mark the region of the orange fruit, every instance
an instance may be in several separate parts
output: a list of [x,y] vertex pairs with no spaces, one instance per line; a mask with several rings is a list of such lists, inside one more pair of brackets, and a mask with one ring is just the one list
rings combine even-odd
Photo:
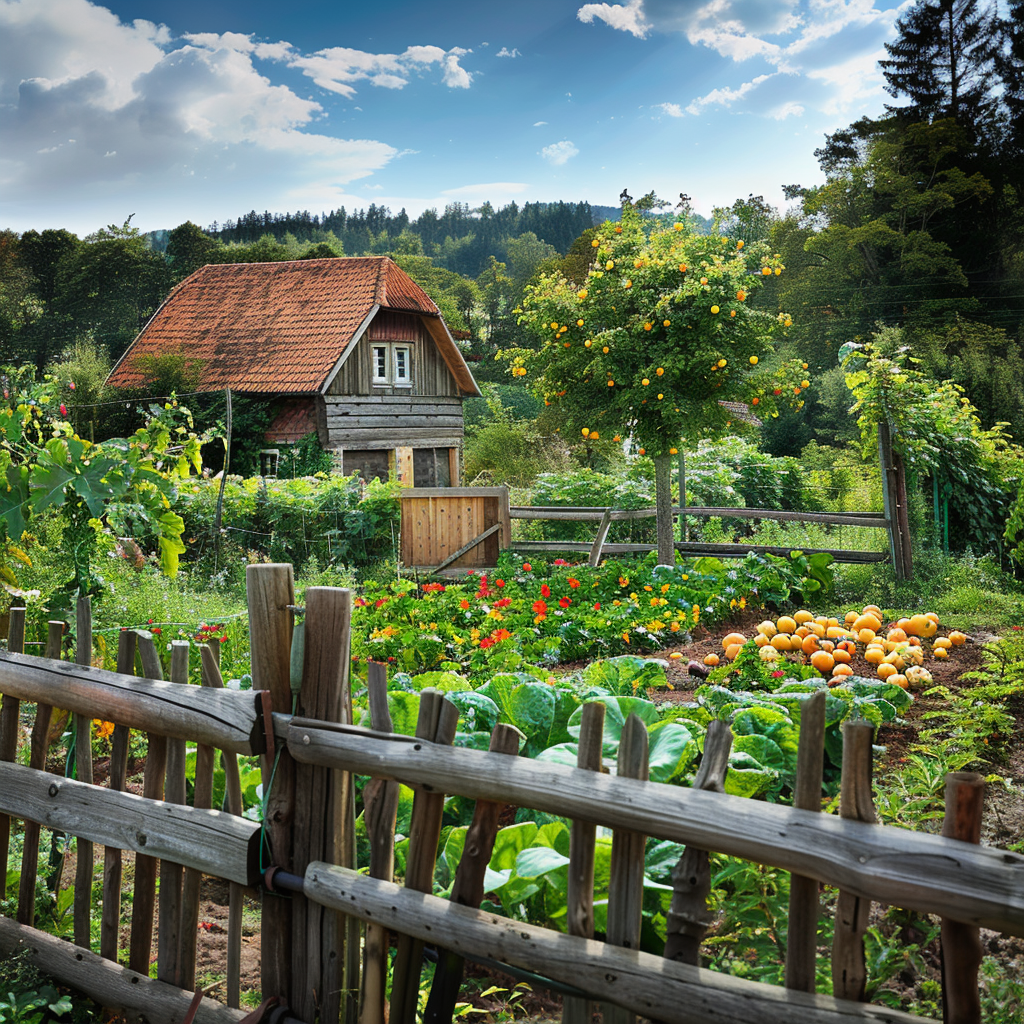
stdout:
[[846,614],[844,621],[848,627],[852,627],[858,617],[857,613],[855,611],[851,611]]
[[908,637],[905,631],[898,627],[894,627],[887,632],[886,635],[887,640],[897,642],[907,641]]
[[833,674],[835,678],[843,679],[842,678],[853,674],[853,669],[847,664],[840,663],[836,665],[833,670]]
[[944,648],[938,648],[933,651],[933,655],[936,659],[943,660],[948,657],[948,650]]
[[881,629],[882,624],[879,618],[871,613],[864,613],[856,618],[852,628],[857,632],[864,628],[869,629],[877,633]]
[[736,644],[741,646],[746,642],[746,638],[742,633],[734,632],[725,636],[722,641],[723,649],[728,649],[729,646]]
[[809,656],[816,652],[819,648],[818,638],[812,633],[804,637],[801,644],[801,649],[804,654]]
[[873,647],[864,652],[864,658],[868,663],[878,665],[884,661],[884,651]]
[[831,654],[825,651],[816,651],[810,658],[812,666],[824,675],[832,672],[835,664],[835,660]]
[[777,649],[769,645],[765,645],[760,650],[759,655],[762,661],[769,662],[776,662],[781,656]]
[[937,614],[933,612],[927,612],[924,616],[937,625],[939,625],[939,618]]
[[778,630],[775,624],[769,620],[765,620],[757,626],[757,631],[771,638],[778,632]]
[[725,656],[731,661],[736,659],[742,648],[742,644],[738,643],[734,643],[725,648]]
[[766,645],[770,645],[770,641],[768,637],[763,634],[759,633],[754,636],[754,641],[757,647],[761,648]]
[[834,649],[834,643],[830,640],[820,640],[820,648],[825,651],[831,653]]
[[804,625],[798,626],[793,635],[800,638],[801,640],[807,636],[812,634],[808,627]]
[[943,636],[935,638],[933,645],[935,649],[944,648],[949,649],[952,645],[952,640],[948,637]]
[[862,610],[863,614],[871,613],[880,619],[882,614],[881,609],[876,605],[870,604],[864,606]]
[[878,666],[876,670],[878,677],[884,680],[899,673],[896,667],[890,663],[884,662]]
[[789,651],[792,647],[791,636],[787,633],[777,633],[770,641],[772,646],[777,650],[781,652]]
[[813,617],[811,613],[805,609],[801,609],[794,613],[793,617],[798,624],[803,625],[813,620]]
[[797,626],[795,619],[789,616],[780,616],[776,623],[777,627],[780,633],[791,634],[794,632]]
[[954,646],[958,646],[964,644],[967,638],[965,634],[958,630],[955,630],[949,633],[949,638]]
[[837,646],[837,648],[845,651],[851,655],[851,656],[856,654],[856,645],[853,640],[846,640],[841,642]]
[[833,657],[835,662],[840,664],[849,665],[852,660],[852,658],[848,651],[837,648],[833,653]]
[[703,658],[703,663],[707,666],[713,667],[718,666],[720,660],[717,654],[711,653]]
[[909,689],[909,682],[903,674],[898,673],[887,678],[887,682],[899,686],[904,689]]
[[877,634],[874,630],[865,627],[865,628],[860,629],[857,635],[858,639],[861,643],[866,645],[870,643],[875,639]]

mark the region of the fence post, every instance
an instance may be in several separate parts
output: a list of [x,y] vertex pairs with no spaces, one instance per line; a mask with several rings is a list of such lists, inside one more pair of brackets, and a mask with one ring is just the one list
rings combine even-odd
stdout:
[[889,532],[891,558],[896,579],[901,580],[906,578],[907,556],[904,552],[904,544],[909,542],[909,534],[904,534],[900,511],[900,500],[897,482],[897,471],[891,438],[891,431],[887,421],[883,420],[878,423],[878,444],[882,483],[884,510]]
[[[786,988],[812,993],[816,991],[817,924],[819,913],[818,880],[792,873],[790,883],[789,916],[785,973]],[[826,708],[826,693],[820,691],[802,703],[800,714],[800,731],[796,779],[793,807],[819,813],[821,806]]]
[[[76,872],[73,919],[75,944],[90,950],[92,881],[95,868],[93,842],[76,838]],[[79,714],[74,716],[76,764],[77,780],[90,785],[93,781],[93,769],[91,743],[92,733],[92,716]],[[78,596],[76,608],[76,664],[90,667],[92,654],[92,622],[90,597]]]
[[[606,940],[609,944],[639,951],[642,919],[644,856],[646,838],[643,834],[625,830],[614,830],[611,855]],[[636,713],[630,713],[623,728],[619,747],[618,764],[618,777],[648,781],[648,735],[646,726]],[[602,1006],[604,1024],[633,1024],[637,1019],[635,1013],[613,1004]]]
[[[944,1024],[982,1024],[978,981],[978,970],[983,958],[978,927],[943,917],[941,924],[941,951]],[[985,780],[979,773],[953,772],[946,775],[945,814],[941,834],[945,837],[975,844],[980,842],[983,800]]]
[[[0,761],[14,762],[17,754],[20,700],[4,693],[0,710]],[[11,607],[9,620],[8,651],[16,653],[23,653],[24,645],[24,633],[26,609],[22,607]],[[0,897],[6,897],[6,884],[11,818],[6,815],[0,815]]]
[[[869,921],[871,900],[857,896],[846,890],[840,890],[836,908],[832,963],[833,993],[836,998],[865,1002],[866,967],[863,938]],[[842,726],[843,742],[840,799],[840,816],[846,819],[876,823],[871,786],[874,726],[866,722],[847,722]]]
[[[247,599],[250,628],[251,669],[254,689],[270,691],[273,711],[286,713],[291,711],[290,666],[294,593],[292,565],[286,564],[248,565],[246,572]],[[264,797],[265,845],[261,850],[261,869],[274,865],[291,871],[291,826],[294,810],[294,762],[286,749],[278,749],[273,761],[267,755],[261,758]],[[264,996],[290,996],[291,943],[292,929],[291,900],[265,889],[262,894],[261,919],[261,986]]]
[[[337,588],[311,587],[305,592],[304,649],[302,680],[296,715],[331,723],[347,723],[352,719],[347,674],[350,647],[351,591]],[[289,1001],[299,1019],[313,1021],[318,1011],[323,1024],[340,1020],[343,993],[350,985],[344,974],[349,943],[344,940],[348,918],[312,902],[300,894],[292,894],[292,994]],[[295,795],[291,870],[301,875],[311,861],[323,861],[354,868],[350,849],[355,822],[349,822],[352,802],[348,792],[352,785],[351,773],[305,764],[295,765]],[[357,929],[354,937],[357,950],[359,934]]]

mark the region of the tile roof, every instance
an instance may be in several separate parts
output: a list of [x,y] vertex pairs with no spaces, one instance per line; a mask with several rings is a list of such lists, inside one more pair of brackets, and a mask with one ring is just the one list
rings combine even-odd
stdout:
[[231,389],[251,393],[308,393],[318,391],[375,305],[440,318],[439,310],[426,293],[388,257],[356,257],[333,259],[205,266],[177,285],[112,371],[107,383],[119,387],[141,387],[145,379],[135,364],[138,357],[180,352],[201,362],[199,390]]

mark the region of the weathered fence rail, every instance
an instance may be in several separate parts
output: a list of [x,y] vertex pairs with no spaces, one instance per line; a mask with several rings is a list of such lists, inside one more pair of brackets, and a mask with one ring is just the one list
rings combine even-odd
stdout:
[[[262,995],[284,996],[298,1020],[353,1024],[413,1024],[425,946],[438,961],[424,1024],[450,1022],[465,960],[476,959],[542,975],[573,993],[564,1010],[568,1024],[589,1018],[588,1001],[600,1001],[607,1020],[627,1022],[640,1015],[672,1024],[790,1024],[876,1022],[907,1024],[925,1019],[862,1001],[865,916],[872,900],[941,916],[947,1019],[978,1024],[978,927],[1024,936],[1024,856],[977,845],[981,779],[949,776],[947,837],[872,824],[870,777],[871,726],[846,724],[842,816],[819,813],[823,754],[810,703],[800,741],[797,807],[729,797],[719,790],[732,735],[723,722],[708,731],[700,783],[691,789],[647,782],[646,729],[627,721],[617,776],[597,771],[603,719],[587,712],[578,768],[515,757],[507,726],[497,726],[489,752],[451,747],[458,712],[439,692],[423,690],[415,737],[391,734],[384,666],[371,666],[368,683],[373,731],[352,724],[349,690],[349,593],[328,588],[307,589],[305,608],[295,608],[289,566],[252,566],[249,573],[251,612],[260,624],[253,656],[260,680],[271,684],[273,715],[251,694],[218,691],[209,670],[190,707],[230,707],[229,726],[188,721],[209,748],[237,744],[264,751],[265,843],[256,823],[209,809],[203,781],[196,777],[197,807],[162,800],[155,782],[143,797],[47,774],[42,764],[17,765],[9,724],[22,699],[37,701],[47,722],[51,706],[66,706],[64,686],[84,715],[102,707],[169,745],[191,737],[177,712],[161,723],[151,716],[155,693],[181,708],[182,685],[157,681],[150,638],[138,638],[148,680],[10,655],[0,658],[0,814],[48,827],[136,855],[137,867],[162,857],[157,982],[147,979],[155,905],[135,898],[131,955],[144,955],[142,970],[117,967],[117,944],[103,946],[106,959],[0,917],[0,951],[26,948],[43,968],[108,1005],[145,1012],[150,1020],[181,1022],[196,940],[194,872],[214,874],[240,887],[264,881],[263,938]],[[723,853],[788,870],[807,884],[792,888],[787,989],[701,970],[694,962],[707,926],[708,852]],[[480,911],[498,821],[507,804],[571,818],[569,935]],[[676,871],[665,957],[637,950],[645,835],[687,844]],[[444,797],[452,793],[478,801],[449,901],[431,895]],[[813,994],[818,915],[817,886],[823,882],[840,889],[833,960],[834,998]],[[597,825],[613,829],[608,928],[603,943],[593,936],[593,852]],[[392,881],[398,781],[415,790],[404,886]],[[355,871],[352,775],[370,776],[364,793],[371,876]],[[238,1021],[241,1012],[205,999],[196,1020]],[[180,768],[155,743],[157,775],[178,787]],[[388,931],[399,935],[392,975],[390,1014],[385,999]],[[121,897],[105,886],[103,921],[109,925]],[[164,866],[184,867],[183,882]],[[291,629],[296,616],[305,614],[304,628]],[[34,900],[34,883],[21,898]]]

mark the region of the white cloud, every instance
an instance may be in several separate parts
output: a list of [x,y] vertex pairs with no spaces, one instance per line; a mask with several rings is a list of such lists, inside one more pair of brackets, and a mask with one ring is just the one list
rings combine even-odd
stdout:
[[529,183],[513,182],[488,182],[486,183],[467,185],[441,191],[443,196],[469,198],[477,197],[481,200],[492,199],[505,195],[517,195],[529,188]]
[[496,57],[505,58],[515,58],[521,56],[520,50],[519,52],[517,48],[513,48],[510,52],[507,47],[503,46],[495,55]]
[[431,45],[409,46],[402,54],[376,54],[346,47],[332,47],[307,55],[289,53],[286,57],[289,66],[300,69],[323,89],[351,97],[357,92],[354,84],[365,81],[377,87],[400,89],[407,85],[411,76],[432,65],[439,65],[442,71],[442,82],[452,88],[469,88],[473,76],[459,65],[459,59],[472,51],[458,47],[447,50]]
[[660,109],[665,114],[674,118],[680,118],[684,116],[684,112],[679,104],[668,102],[653,105],[656,109]]
[[554,166],[562,166],[570,159],[579,154],[579,150],[570,140],[564,140],[547,146],[542,149],[541,156]]
[[731,106],[737,101],[742,99],[758,86],[770,79],[771,75],[762,75],[734,89],[728,87],[715,89],[704,96],[696,99],[687,106],[687,112],[694,115],[700,114],[705,107],[714,105]]
[[644,38],[650,30],[651,26],[644,16],[644,0],[629,0],[628,4],[624,5],[604,3],[588,3],[578,9],[576,18],[585,23],[591,23],[596,19],[602,21],[614,29],[628,32],[639,38]]
[[548,124],[548,123],[549,122],[541,120],[543,121],[538,121],[533,124],[533,127],[537,127],[544,126]]

